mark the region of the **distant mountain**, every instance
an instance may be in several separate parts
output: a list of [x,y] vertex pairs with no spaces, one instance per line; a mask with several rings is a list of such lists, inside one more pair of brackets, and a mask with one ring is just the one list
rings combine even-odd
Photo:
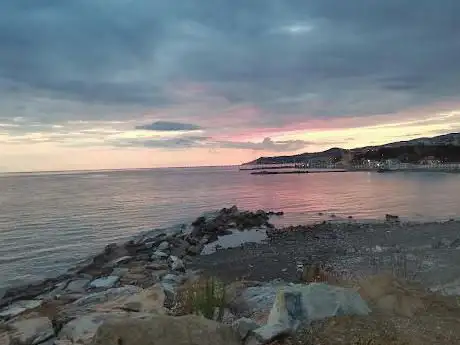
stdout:
[[295,155],[287,156],[261,157],[253,161],[242,164],[245,165],[270,164],[277,164],[298,163],[303,162],[309,160],[317,160],[328,159],[328,158],[340,160],[343,155],[347,150],[340,148],[332,148],[322,152],[308,153],[304,153]]
[[319,160],[328,160],[332,162],[339,162],[345,155],[352,154],[351,159],[383,159],[405,157],[411,161],[430,156],[436,157],[448,161],[460,161],[457,157],[457,153],[460,158],[460,133],[451,133],[433,137],[416,138],[411,140],[395,142],[381,145],[356,148],[350,150],[339,148],[332,148],[321,152],[307,153],[303,153],[295,155],[267,157],[262,157],[242,165],[274,164],[288,164]]

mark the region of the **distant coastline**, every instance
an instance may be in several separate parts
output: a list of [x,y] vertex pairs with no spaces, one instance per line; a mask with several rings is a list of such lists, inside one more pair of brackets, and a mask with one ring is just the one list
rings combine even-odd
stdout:
[[325,168],[329,165],[335,165],[339,168],[348,168],[355,166],[370,164],[369,168],[378,168],[380,164],[411,164],[437,166],[449,163],[460,163],[460,133],[452,133],[430,138],[420,138],[408,141],[397,142],[374,146],[370,146],[352,149],[332,148],[322,152],[304,153],[286,156],[261,157],[253,161],[242,164],[242,167],[268,165],[293,165],[304,164],[309,168]]

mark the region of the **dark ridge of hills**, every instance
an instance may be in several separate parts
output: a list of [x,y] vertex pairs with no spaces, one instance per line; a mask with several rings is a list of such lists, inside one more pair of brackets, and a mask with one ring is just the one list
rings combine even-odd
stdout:
[[345,155],[350,154],[350,160],[357,161],[367,159],[375,160],[390,159],[398,159],[403,162],[415,162],[426,158],[437,159],[444,162],[460,162],[460,133],[450,133],[429,138],[425,137],[404,141],[395,142],[374,146],[369,146],[347,150],[342,148],[332,148],[322,152],[304,153],[293,155],[266,157],[262,157],[242,165],[273,164],[291,164],[300,163],[313,160],[323,160],[328,159],[334,162],[340,161]]
[[322,159],[328,157],[336,158],[340,160],[342,156],[347,150],[340,148],[332,148],[325,151],[312,153],[304,153],[295,155],[285,156],[265,157],[261,157],[251,162],[245,163],[242,165],[272,164],[282,164],[297,163],[313,159]]

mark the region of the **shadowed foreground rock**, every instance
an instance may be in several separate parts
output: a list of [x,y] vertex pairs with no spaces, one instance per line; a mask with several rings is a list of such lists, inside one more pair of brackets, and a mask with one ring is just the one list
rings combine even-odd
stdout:
[[100,326],[93,340],[92,345],[194,345],[198,344],[203,345],[240,345],[241,343],[237,334],[231,327],[209,320],[196,316],[189,315],[181,317],[159,316],[155,316],[144,319],[138,319],[130,318],[114,321],[109,321]]

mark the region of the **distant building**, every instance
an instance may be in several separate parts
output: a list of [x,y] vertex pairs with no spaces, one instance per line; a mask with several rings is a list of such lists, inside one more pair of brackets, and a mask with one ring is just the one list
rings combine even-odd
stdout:
[[388,159],[384,161],[385,166],[391,169],[393,168],[395,169],[400,167],[401,162],[397,159]]
[[441,163],[441,161],[435,157],[433,156],[428,156],[418,162],[420,163],[418,164],[423,165],[437,165]]

